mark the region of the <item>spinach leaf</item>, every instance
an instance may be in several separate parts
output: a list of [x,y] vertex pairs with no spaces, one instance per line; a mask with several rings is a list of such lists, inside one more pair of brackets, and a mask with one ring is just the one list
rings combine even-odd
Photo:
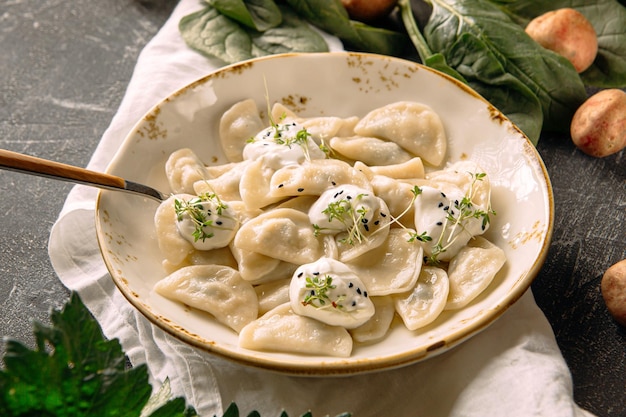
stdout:
[[[506,86],[515,85],[516,94],[499,93],[498,97],[506,100],[507,107],[518,109],[513,114],[522,114],[526,111],[525,107],[532,101],[527,91],[523,91],[518,87],[522,84],[536,96],[541,104],[543,116],[543,128],[564,131],[568,130],[571,118],[578,107],[586,98],[586,92],[582,81],[569,61],[558,55],[541,47],[528,36],[521,27],[514,22],[501,10],[495,5],[486,0],[430,0],[434,10],[424,29],[424,36],[432,50],[443,54],[451,66],[461,73],[474,88],[475,83],[500,87],[499,83],[506,80]],[[497,79],[494,84],[480,73],[485,66],[493,68],[500,66],[506,77]],[[527,97],[523,103],[517,104],[513,101],[521,97]],[[490,54],[476,53],[481,50]],[[499,108],[506,113],[501,103]],[[486,94],[487,100],[493,99]],[[514,82],[514,78],[522,83]]]
[[262,32],[280,24],[282,20],[282,15],[276,3],[272,0],[235,0],[208,0],[209,4],[217,9],[222,14],[252,29]]
[[297,14],[322,30],[336,36],[344,42],[349,49],[396,56],[400,55],[407,45],[407,39],[405,35],[398,32],[371,26],[355,21],[351,21],[345,8],[339,0],[285,0]]
[[206,56],[218,59],[227,63],[232,63],[252,58],[252,43],[247,31],[234,21],[220,13],[213,6],[207,6],[201,10],[183,17],[179,23],[179,30],[182,37],[189,47]]
[[320,52],[324,52],[328,51],[328,46],[322,36],[315,31],[304,21],[297,16],[293,11],[286,7],[281,7],[281,11],[283,18],[282,23],[277,27],[271,28],[263,32],[248,31],[252,42],[252,55],[257,57],[266,55],[297,51]]
[[328,50],[328,46],[320,34],[311,28],[291,11],[284,7],[280,9],[282,20],[281,24],[262,32],[247,28],[222,14],[212,6],[207,5],[204,9],[183,17],[179,23],[179,30],[188,46],[206,56],[216,58],[227,63],[233,63],[265,55],[286,52],[324,52]]
[[492,0],[492,2],[500,4],[504,10],[515,18],[518,23],[524,26],[532,19],[551,10],[568,7],[578,10],[591,22],[598,36],[598,54],[592,66],[580,75],[584,82],[589,85],[606,88],[621,88],[626,86],[626,7],[613,0],[596,0],[592,2],[585,0],[554,0],[550,1],[528,0]]

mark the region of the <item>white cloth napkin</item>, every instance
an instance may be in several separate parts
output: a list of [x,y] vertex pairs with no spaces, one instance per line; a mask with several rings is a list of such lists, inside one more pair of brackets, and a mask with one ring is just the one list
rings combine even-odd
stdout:
[[[60,279],[68,288],[77,292],[98,321],[107,337],[119,339],[132,364],[147,363],[153,386],[157,387],[169,377],[174,396],[184,396],[201,416],[220,416],[232,401],[237,403],[243,416],[256,409],[264,417],[278,416],[283,409],[292,417],[311,410],[314,417],[350,412],[355,416],[500,417],[550,416],[555,417],[592,416],[576,405],[573,399],[571,375],[556,344],[551,328],[536,304],[530,291],[491,326],[467,342],[435,358],[399,369],[357,376],[318,378],[294,377],[246,367],[218,358],[178,341],[150,323],[128,303],[114,285],[102,261],[96,239],[94,221],[95,189],[79,185],[73,188],[60,215],[51,232],[49,252],[52,263]],[[220,66],[187,48],[179,35],[177,25],[181,17],[200,8],[198,0],[182,0],[161,30],[141,53],[124,99],[89,163],[88,169],[103,171],[134,124],[155,104],[164,97]],[[335,38],[327,37],[332,51],[343,47]]]

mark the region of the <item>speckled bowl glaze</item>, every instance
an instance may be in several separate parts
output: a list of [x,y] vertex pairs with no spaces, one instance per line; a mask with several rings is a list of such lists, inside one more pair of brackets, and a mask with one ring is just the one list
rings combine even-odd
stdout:
[[355,53],[328,53],[324,54],[289,54],[261,58],[222,68],[187,86],[156,105],[133,129],[109,167],[107,172],[167,191],[164,163],[171,152],[183,147],[190,147],[208,164],[226,163],[218,138],[219,118],[231,105],[242,99],[253,98],[261,110],[266,107],[266,84],[271,102],[281,102],[303,116],[362,116],[374,108],[400,100],[419,101],[432,107],[441,116],[448,138],[447,161],[470,160],[478,162],[490,177],[492,188],[492,207],[497,212],[486,237],[506,251],[507,263],[484,292],[468,306],[456,311],[446,311],[431,325],[414,332],[396,324],[382,342],[365,346],[356,345],[350,358],[321,357],[247,350],[239,347],[237,334],[215,321],[208,315],[162,297],[153,290],[154,284],[165,276],[153,224],[157,202],[124,193],[102,190],[98,199],[96,218],[98,238],[104,260],[116,285],[133,306],[159,327],[185,342],[212,353],[248,365],[286,373],[305,375],[342,375],[394,368],[430,358],[447,350],[475,335],[495,320],[527,290],[545,259],[553,227],[553,197],[547,172],[533,145],[504,115],[466,86],[424,66],[397,58]]

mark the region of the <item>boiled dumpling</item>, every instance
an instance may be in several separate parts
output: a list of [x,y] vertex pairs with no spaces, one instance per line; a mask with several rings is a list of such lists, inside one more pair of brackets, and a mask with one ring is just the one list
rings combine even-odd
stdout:
[[295,313],[315,319],[330,325],[341,326],[349,329],[357,327],[363,324],[373,316],[375,309],[368,293],[368,289],[356,274],[346,264],[330,258],[322,258],[312,263],[302,265],[295,271],[291,280],[289,292],[291,307]]
[[476,237],[453,258],[450,263],[448,269],[448,275],[450,283],[450,290],[446,309],[457,309],[463,307],[468,304],[486,289],[498,272],[506,262],[506,257],[503,250],[482,237]]
[[392,141],[413,154],[420,157],[430,164],[437,166],[441,164],[445,156],[447,147],[447,140],[443,124],[437,113],[427,106],[418,102],[400,101],[375,109],[362,118],[356,126],[354,130],[357,135],[364,136],[372,136]]
[[293,312],[288,302],[271,310],[261,317],[245,326],[239,334],[239,345],[243,348],[255,350],[273,351],[314,355],[342,357],[349,357],[352,351],[353,340],[345,328],[338,326],[332,326],[311,318],[299,315]]
[[406,151],[396,143],[376,138],[356,136],[350,137],[334,137],[330,139],[329,144],[332,149],[347,158],[354,160],[358,160],[368,165],[388,165],[402,163],[411,159],[412,155]]
[[378,296],[407,291],[414,286],[420,273],[423,249],[418,243],[409,241],[411,230],[397,229],[391,229],[385,243],[346,263],[361,279],[372,296]]
[[324,160],[314,160],[298,165],[292,165],[277,170],[271,179],[270,186],[270,192],[272,196],[279,197],[288,197],[304,195],[320,195],[326,190],[341,184],[352,184],[364,188],[371,188],[365,175],[348,164],[342,161],[331,159]]
[[239,189],[242,201],[250,208],[262,208],[279,201],[284,197],[275,197],[270,195],[270,182],[275,170],[263,164],[263,160],[256,160],[250,162],[244,170],[240,180]]
[[242,155],[243,149],[249,139],[253,137],[266,126],[260,117],[256,103],[251,99],[246,99],[234,104],[231,108],[224,113],[220,120],[219,131],[221,145],[228,160],[232,162],[238,162],[243,160]]
[[243,280],[235,269],[217,265],[197,265],[182,268],[156,283],[155,289],[158,293],[170,299],[178,301],[190,306],[210,313],[220,322],[238,332],[247,324],[256,319],[258,315],[258,302],[256,293],[251,284]]
[[[174,200],[182,195],[173,195],[161,203],[155,212],[154,221],[158,246],[166,262],[170,265],[177,266],[182,264],[191,253],[195,250],[191,242],[186,239],[180,234],[176,225],[176,219],[177,217],[174,206]],[[194,196],[185,194],[181,196],[191,198]]]
[[258,285],[254,286],[259,302],[259,314],[262,315],[278,306],[289,302],[289,285],[291,277]]
[[193,184],[197,181],[209,178],[208,173],[204,165],[197,155],[192,150],[187,148],[183,148],[172,153],[167,160],[165,166],[166,175],[171,189],[176,194],[185,193],[190,194],[194,193]]
[[241,178],[246,167],[249,163],[249,161],[243,161],[235,164],[221,175],[217,177],[200,181],[194,183],[194,192],[199,195],[204,193],[211,192],[216,194],[226,201],[234,201],[241,200],[240,187]]
[[449,292],[449,281],[446,271],[440,268],[431,266],[424,266],[419,274],[419,278],[415,286],[410,290],[404,293],[393,295],[395,307],[398,314],[402,319],[406,327],[410,330],[415,330],[431,323],[438,317],[444,309],[446,305]]
[[375,314],[366,322],[362,325],[349,331],[354,341],[360,343],[373,343],[383,339],[389,330],[394,317],[395,311],[393,300],[391,296],[379,296],[377,297],[372,297],[371,299],[375,307]]
[[312,262],[319,258],[323,253],[323,247],[321,240],[317,238],[307,215],[297,210],[286,208],[281,208],[268,211],[244,223],[237,233],[233,242],[235,247],[248,251],[257,253],[282,260],[286,262],[301,264]]

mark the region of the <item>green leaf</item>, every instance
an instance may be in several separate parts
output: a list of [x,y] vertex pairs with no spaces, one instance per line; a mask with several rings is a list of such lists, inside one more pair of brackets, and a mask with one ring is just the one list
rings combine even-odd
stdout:
[[262,33],[253,31],[249,31],[249,35],[252,42],[252,56],[260,56],[291,52],[328,52],[328,46],[326,42],[320,34],[314,30],[304,21],[288,8],[281,7],[283,19],[282,23],[277,27],[269,29]]
[[227,63],[234,63],[252,58],[252,42],[247,31],[236,22],[220,13],[213,6],[207,6],[203,9],[183,17],[179,23],[179,30],[183,39],[189,47],[206,56],[219,59]]
[[[34,415],[62,417],[103,416],[139,416],[151,393],[146,366],[142,365],[126,370],[126,359],[118,341],[105,339],[97,323],[89,313],[75,293],[62,311],[56,311],[51,314],[52,327],[48,327],[35,323],[34,330],[36,346],[33,350],[14,340],[8,340],[4,360],[5,366],[0,372],[0,415]],[[184,401],[177,400],[164,406],[171,411],[168,416],[183,415]]]
[[[500,66],[509,75],[507,83],[515,85],[511,77],[516,78],[537,97],[541,105],[543,116],[543,129],[568,131],[571,118],[578,107],[587,97],[583,83],[573,67],[566,59],[541,47],[528,36],[523,29],[495,5],[486,0],[431,0],[433,12],[424,30],[424,36],[432,50],[443,54],[449,64],[463,75],[473,87],[476,80],[480,85],[489,81],[480,74],[480,68]],[[524,91],[518,90],[516,94],[500,93],[500,99],[505,98],[509,108],[514,107],[516,113],[521,114],[530,97],[522,104],[516,105],[513,100],[527,95]],[[480,49],[491,52],[488,56],[476,53]],[[483,59],[496,60],[496,63],[482,63]],[[491,101],[492,97],[485,94],[485,98]],[[500,77],[495,85],[503,82]],[[500,103],[500,109],[507,114]]]
[[592,66],[581,75],[585,84],[606,88],[621,88],[626,87],[626,7],[613,0],[563,0],[542,1],[536,0],[491,0],[500,5],[524,27],[530,20],[548,11],[567,7],[576,9],[584,15],[592,24],[598,36],[598,54]]
[[404,34],[380,28],[376,28],[359,22],[351,21],[344,6],[340,0],[285,0],[297,14],[315,26],[328,33],[336,36],[346,44],[347,49],[358,50],[390,55],[397,55],[404,50],[408,40]]
[[208,3],[224,15],[252,29],[262,32],[280,24],[282,20],[282,15],[276,3],[272,0],[248,0],[244,2],[243,0],[209,0]]

